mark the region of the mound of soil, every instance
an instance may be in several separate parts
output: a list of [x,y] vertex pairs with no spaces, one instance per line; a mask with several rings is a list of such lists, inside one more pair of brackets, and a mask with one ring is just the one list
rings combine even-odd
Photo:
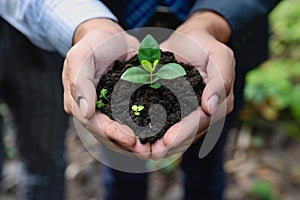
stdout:
[[[149,85],[137,84],[132,83],[119,79],[125,70],[133,66],[139,66],[140,64],[137,55],[125,62],[116,61],[114,67],[100,78],[99,82],[96,89],[98,98],[101,90],[103,88],[107,89],[107,100],[103,99],[105,105],[102,109],[96,108],[112,119],[130,127],[140,139],[141,143],[153,142],[158,139],[162,138],[166,131],[172,126],[197,108],[201,103],[201,98],[204,87],[203,79],[197,70],[192,66],[182,63],[179,64],[183,66],[187,74],[183,77],[170,80],[159,80],[161,87],[157,89],[153,89]],[[175,59],[173,52],[161,52],[161,57],[160,64],[175,63],[179,63]],[[142,105],[144,108],[139,115],[135,115],[133,110],[131,109],[133,105]]]

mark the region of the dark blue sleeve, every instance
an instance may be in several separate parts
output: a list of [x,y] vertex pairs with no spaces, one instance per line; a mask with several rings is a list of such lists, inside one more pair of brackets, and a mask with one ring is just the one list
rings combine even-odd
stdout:
[[213,11],[224,17],[230,25],[232,29],[232,37],[236,38],[237,37],[241,36],[242,33],[247,32],[247,29],[264,17],[271,11],[280,0],[197,0],[192,8],[191,13],[201,10],[208,10]]

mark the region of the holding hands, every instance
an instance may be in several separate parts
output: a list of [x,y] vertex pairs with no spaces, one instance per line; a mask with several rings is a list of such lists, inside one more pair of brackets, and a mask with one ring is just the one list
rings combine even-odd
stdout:
[[226,21],[221,17],[211,12],[200,12],[194,14],[173,33],[161,46],[162,50],[174,52],[178,61],[183,62],[187,62],[196,67],[204,79],[206,86],[203,92],[201,106],[195,111],[170,128],[166,133],[162,139],[158,140],[152,144],[141,144],[131,129],[124,125],[112,120],[107,116],[99,112],[95,113],[95,104],[97,99],[95,86],[96,86],[101,75],[105,73],[115,60],[126,60],[136,54],[139,46],[138,40],[124,31],[117,23],[107,19],[95,19],[84,22],[77,29],[74,36],[74,45],[67,55],[64,65],[63,75],[64,97],[64,104],[66,112],[72,115],[100,141],[115,151],[126,154],[133,154],[138,157],[144,159],[150,158],[156,160],[178,153],[184,152],[190,145],[194,141],[200,138],[207,130],[211,122],[213,122],[223,117],[233,109],[233,89],[235,60],[232,51],[224,44],[229,40],[231,32],[230,28]]

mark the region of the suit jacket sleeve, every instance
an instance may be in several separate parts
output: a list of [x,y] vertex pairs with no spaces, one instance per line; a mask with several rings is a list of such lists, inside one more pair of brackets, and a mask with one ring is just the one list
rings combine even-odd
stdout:
[[117,19],[101,1],[95,0],[71,0],[73,1],[65,0],[27,0],[25,4],[23,0],[0,0],[0,16],[25,35],[37,46],[48,51],[58,51],[61,55],[65,56],[68,50],[71,48],[72,44],[73,35],[78,25],[87,20],[95,18],[109,18],[116,21]]
[[232,38],[238,38],[244,33],[248,31],[250,27],[251,27],[261,18],[265,17],[275,6],[281,0],[197,0],[192,8],[191,13],[201,10],[210,10],[215,12],[219,14],[225,18],[231,26],[232,30]]

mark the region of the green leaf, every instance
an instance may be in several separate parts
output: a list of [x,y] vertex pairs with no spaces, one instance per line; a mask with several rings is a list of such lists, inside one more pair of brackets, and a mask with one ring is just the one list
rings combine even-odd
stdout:
[[159,60],[155,60],[153,64],[153,66],[152,70],[154,71],[156,68],[159,62]]
[[102,89],[101,89],[99,97],[100,99],[104,99],[103,98],[107,100],[108,101],[110,100],[106,97],[107,91],[108,90],[104,88]]
[[96,102],[96,106],[100,109],[104,107],[106,105],[101,101],[103,100],[100,100]]
[[146,71],[138,67],[132,67],[128,69],[122,74],[121,79],[124,80],[134,83],[141,83],[148,84],[148,75]]
[[150,87],[154,89],[157,89],[161,87],[161,84],[157,83],[153,84],[151,84]]
[[133,111],[138,111],[138,106],[137,105],[133,105],[132,108]]
[[181,65],[174,63],[169,63],[161,67],[157,73],[157,76],[162,79],[173,79],[182,76],[186,75],[186,73],[184,69]]
[[134,104],[131,108],[134,112],[135,110],[134,114],[136,115],[140,115],[140,112],[138,112],[144,109],[144,106],[140,105],[139,106],[135,105]]
[[150,35],[148,34],[142,41],[139,47],[138,53],[138,57],[141,64],[143,60],[147,60],[151,63],[154,63],[155,60],[160,60],[161,53],[160,50],[159,45],[155,39]]
[[146,71],[151,72],[153,71],[151,63],[147,60],[142,60],[141,64],[142,64],[143,67]]
[[140,105],[137,107],[137,111],[140,111],[144,109],[144,106]]

